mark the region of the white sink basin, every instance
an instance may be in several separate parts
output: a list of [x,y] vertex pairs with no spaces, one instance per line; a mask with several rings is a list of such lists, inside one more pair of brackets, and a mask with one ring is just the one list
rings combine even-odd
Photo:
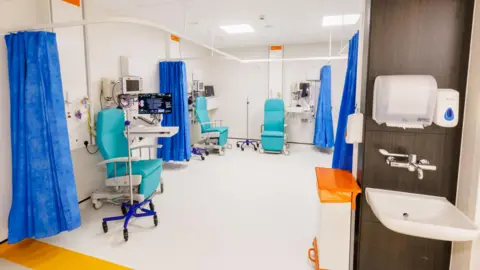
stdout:
[[470,219],[446,199],[447,198],[393,191],[378,189],[366,188],[366,198],[374,213],[383,225],[396,232],[403,234],[432,239],[448,241],[471,241],[478,237],[480,232]]

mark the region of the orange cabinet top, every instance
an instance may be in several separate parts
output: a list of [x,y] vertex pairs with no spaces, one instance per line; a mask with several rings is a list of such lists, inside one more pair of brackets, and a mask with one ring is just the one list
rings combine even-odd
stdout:
[[337,169],[327,168],[323,168],[318,167],[314,170],[316,170],[317,186],[319,196],[322,203],[352,203],[352,209],[356,209],[356,197],[361,191],[361,190],[352,174],[348,171],[341,170]]

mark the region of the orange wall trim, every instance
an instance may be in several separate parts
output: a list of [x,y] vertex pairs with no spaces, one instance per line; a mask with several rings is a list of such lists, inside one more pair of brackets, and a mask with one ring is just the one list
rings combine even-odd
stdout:
[[171,40],[173,41],[180,42],[180,38],[178,36],[171,34]]
[[270,50],[273,51],[279,51],[283,50],[283,46],[279,45],[272,45],[271,47],[270,45]]
[[81,5],[81,0],[63,0],[64,2],[80,7]]

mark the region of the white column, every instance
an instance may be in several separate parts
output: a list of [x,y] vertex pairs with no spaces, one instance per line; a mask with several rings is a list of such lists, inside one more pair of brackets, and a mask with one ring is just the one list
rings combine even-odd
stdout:
[[[283,98],[283,61],[269,61],[269,89],[268,98]],[[273,45],[269,47],[269,60],[279,59],[283,59],[284,53],[284,47],[280,45]]]

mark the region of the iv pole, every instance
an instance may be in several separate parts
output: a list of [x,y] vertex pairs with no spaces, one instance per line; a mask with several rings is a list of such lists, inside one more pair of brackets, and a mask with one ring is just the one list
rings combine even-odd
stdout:
[[247,99],[247,119],[246,124],[247,136],[246,140],[242,141],[237,141],[236,146],[237,144],[237,148],[241,148],[242,152],[243,150],[244,152],[245,146],[250,146],[251,144],[256,152],[260,146],[258,141],[249,139],[249,108],[250,102],[248,96]]

